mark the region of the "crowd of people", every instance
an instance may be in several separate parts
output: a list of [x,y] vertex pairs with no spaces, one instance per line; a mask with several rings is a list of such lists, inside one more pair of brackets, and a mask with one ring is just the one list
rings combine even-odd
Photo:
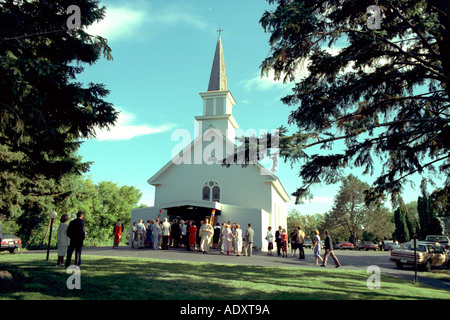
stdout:
[[[130,238],[131,247],[139,249],[149,248],[155,250],[159,249],[166,250],[170,247],[177,248],[185,248],[189,251],[200,251],[206,255],[211,249],[219,249],[222,254],[232,255],[232,253],[238,256],[243,255],[251,256],[253,248],[253,240],[254,232],[249,223],[247,229],[243,231],[240,225],[235,223],[218,223],[213,227],[210,223],[209,219],[202,220],[199,225],[194,221],[174,220],[169,223],[167,217],[162,221],[158,218],[155,220],[148,220],[146,224],[141,220],[133,223]],[[123,231],[119,229],[115,231],[115,239],[120,238]],[[115,240],[113,248],[117,248]]]
[[[249,223],[244,231],[238,223],[218,223],[213,227],[208,219],[202,220],[198,227],[195,221],[174,220],[170,222],[165,217],[162,222],[158,217],[156,220],[148,220],[146,225],[143,220],[133,223],[130,238],[131,248],[145,248],[167,250],[171,247],[178,248],[184,248],[189,251],[199,251],[206,255],[211,249],[217,249],[222,254],[241,256],[252,256],[254,231]],[[75,251],[75,265],[80,266],[81,262],[81,253],[86,232],[84,228],[84,212],[78,212],[76,219],[67,224],[69,218],[67,214],[61,216],[61,223],[58,228],[57,237],[58,255],[57,266],[64,266],[64,257],[67,256],[65,267],[71,264],[72,255]],[[269,226],[265,238],[268,242],[267,255],[273,255],[274,243],[276,243],[277,256],[288,257],[287,247],[290,243],[291,257],[298,255],[299,259],[305,259],[304,244],[306,235],[300,226],[296,228],[288,235],[285,229],[280,226],[274,234]],[[324,231],[325,241],[323,259],[321,255],[322,246],[319,231],[315,230],[313,253],[316,265],[320,261],[322,267],[326,266],[328,257],[332,257],[336,267],[341,267],[340,263],[333,250],[332,240],[327,230]],[[114,226],[114,240],[113,249],[117,249],[124,233],[124,227],[120,218]]]
[[[198,227],[195,221],[174,220],[170,222],[165,217],[162,222],[158,217],[156,220],[148,220],[146,225],[143,220],[133,223],[130,238],[131,248],[145,248],[167,250],[171,247],[178,248],[184,248],[189,251],[199,251],[206,255],[212,249],[220,250],[220,254],[252,256],[254,231],[249,223],[244,231],[238,223],[218,223],[213,227],[208,219],[202,220]],[[68,223],[69,217],[66,213],[61,218],[61,222],[57,232],[57,241],[58,253],[57,266],[64,266],[64,257],[66,257],[65,267],[71,264],[72,255],[75,251],[75,265],[80,266],[83,243],[86,234],[84,226],[84,212],[77,212],[77,218]],[[272,256],[275,242],[278,256],[288,257],[287,247],[290,243],[291,257],[298,255],[299,259],[305,259],[304,245],[305,241],[305,234],[300,226],[296,228],[288,235],[285,229],[280,226],[274,235],[269,225],[265,238],[268,243],[267,254]],[[316,265],[320,261],[322,267],[326,266],[328,257],[332,257],[336,267],[341,267],[340,263],[333,250],[332,240],[327,230],[324,231],[325,241],[323,259],[321,255],[322,245],[318,230],[314,230],[313,253]],[[120,218],[114,226],[114,240],[113,249],[117,249],[124,233],[124,227]]]
[[[244,231],[238,223],[217,223],[213,228],[208,219],[201,221],[198,227],[195,221],[174,220],[170,223],[166,217],[164,220],[148,220],[146,225],[142,219],[133,224],[130,240],[132,248],[146,248],[167,250],[169,247],[184,248],[189,251],[198,251],[207,254],[211,248],[219,250],[221,254],[241,256],[252,256],[254,231],[249,223]],[[298,252],[298,259],[305,259],[304,245],[305,241],[305,233],[300,226],[296,228],[288,235],[285,229],[280,226],[274,234],[269,226],[265,238],[268,243],[267,254],[273,256],[274,244],[276,244],[277,256],[288,257],[288,247],[290,247],[290,257],[296,257]],[[336,267],[341,267],[340,263],[333,250],[332,240],[327,230],[324,231],[325,243],[323,257],[321,256],[322,246],[319,231],[314,230],[313,255],[316,263],[326,267],[328,257],[332,257]],[[117,238],[118,232],[114,237]]]
[[[291,257],[296,256],[298,250],[299,259],[305,259],[304,245],[305,243],[305,234],[301,227],[294,228],[292,232],[288,235],[285,229],[279,226],[278,230],[273,235],[271,226],[269,227],[265,238],[268,242],[268,255],[273,255],[272,250],[273,252],[274,242],[277,244],[277,252],[278,256],[287,257],[288,255],[287,250],[289,241],[290,245],[291,251]],[[324,231],[325,241],[323,259],[321,256],[322,245],[318,229],[313,231],[315,235],[312,248],[315,261],[315,264],[319,264],[319,260],[322,267],[326,267],[328,256],[331,256],[335,263],[336,268],[341,267],[341,265],[333,250],[333,245],[332,240],[327,230]]]

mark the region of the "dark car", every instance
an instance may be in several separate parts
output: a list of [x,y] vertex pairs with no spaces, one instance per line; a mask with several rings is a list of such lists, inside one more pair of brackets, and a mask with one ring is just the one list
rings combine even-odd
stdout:
[[22,247],[22,240],[18,237],[14,235],[10,234],[4,234],[2,239],[1,242],[0,251],[4,251],[8,250],[12,254],[17,252],[18,248]]
[[425,241],[438,243],[446,249],[449,249],[450,241],[449,237],[441,235],[428,235],[425,240]]
[[306,237],[304,240],[304,247],[307,248],[312,248],[312,242],[310,238]]
[[368,251],[368,250],[372,250],[376,251],[378,249],[378,245],[370,241],[362,241],[364,242],[359,242],[356,247],[357,250],[361,250],[362,249]]

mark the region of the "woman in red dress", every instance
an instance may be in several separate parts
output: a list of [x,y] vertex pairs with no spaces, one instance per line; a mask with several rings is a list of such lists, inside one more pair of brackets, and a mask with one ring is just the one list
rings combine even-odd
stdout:
[[114,227],[114,243],[113,248],[118,248],[121,238],[123,231],[123,227],[120,218]]
[[195,222],[192,222],[192,226],[190,227],[189,228],[189,243],[191,250],[191,251],[195,251],[196,238],[197,228],[195,225]]
[[285,229],[282,229],[281,236],[282,255],[283,257],[287,257],[287,242],[288,236]]

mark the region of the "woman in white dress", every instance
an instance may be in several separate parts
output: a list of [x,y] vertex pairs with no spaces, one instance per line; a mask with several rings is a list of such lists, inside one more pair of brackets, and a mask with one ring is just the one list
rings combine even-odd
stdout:
[[237,256],[240,256],[242,251],[243,246],[242,231],[239,224],[236,224],[235,233],[235,247],[237,252]]
[[231,227],[230,225],[226,225],[226,227],[223,231],[224,250],[225,251],[227,252],[227,255],[231,255],[232,243],[232,234]]
[[67,222],[69,218],[68,214],[63,214],[60,220],[60,224],[57,230],[57,243],[58,253],[57,266],[64,266],[64,257],[66,256],[68,247],[70,243],[70,239],[67,235],[67,230],[68,226],[69,226]]
[[323,260],[321,256],[320,257],[321,244],[321,240],[319,235],[319,231],[317,229],[315,230],[314,231],[315,236],[314,241],[314,245],[313,250],[315,259],[315,263],[318,264],[318,260],[320,260],[323,264]]

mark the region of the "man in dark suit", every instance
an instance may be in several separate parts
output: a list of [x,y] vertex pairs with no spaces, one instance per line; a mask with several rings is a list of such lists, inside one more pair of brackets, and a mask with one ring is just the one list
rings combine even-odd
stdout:
[[81,210],[77,214],[77,218],[71,221],[69,225],[67,230],[67,234],[70,239],[70,243],[68,248],[66,262],[65,266],[68,267],[71,265],[71,260],[74,249],[75,251],[75,265],[80,267],[81,263],[81,256],[83,244],[85,237],[85,233],[84,214]]
[[334,253],[333,250],[333,243],[331,238],[329,235],[327,230],[324,231],[325,239],[325,252],[324,254],[322,267],[325,267],[327,263],[328,255],[332,257],[335,263],[335,267],[337,268],[341,267],[341,265],[338,259]]
[[279,228],[276,232],[275,235],[275,240],[277,244],[277,255],[280,256],[281,254],[281,234],[282,228],[280,225]]

